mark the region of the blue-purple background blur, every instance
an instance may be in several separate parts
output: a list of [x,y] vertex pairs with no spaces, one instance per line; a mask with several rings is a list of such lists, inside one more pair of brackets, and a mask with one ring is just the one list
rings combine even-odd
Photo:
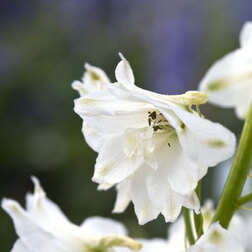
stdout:
[[[149,0],[53,0],[34,1],[24,0],[0,1],[0,112],[1,124],[0,137],[1,141],[0,170],[0,199],[4,196],[16,199],[23,204],[25,192],[33,190],[29,175],[37,175],[50,198],[59,204],[68,217],[74,222],[79,224],[85,217],[98,215],[110,217],[115,197],[115,190],[104,192],[96,192],[96,185],[91,181],[96,155],[86,144],[81,133],[81,120],[73,111],[73,99],[79,95],[71,89],[71,82],[83,75],[83,63],[87,62],[102,67],[114,81],[114,69],[119,60],[118,51],[122,52],[132,65],[138,85],[160,93],[178,94],[197,87],[200,80],[213,62],[239,46],[238,35],[243,22],[252,19],[252,0],[207,1],[197,0],[161,0],[157,1]],[[126,223],[132,236],[166,236],[167,225],[162,217],[140,228],[138,224],[131,205],[124,214],[112,216]],[[207,117],[228,127],[239,137],[243,123],[235,117],[233,110],[225,110],[206,104],[201,110]],[[0,252],[9,251],[16,238],[11,219],[0,209]],[[223,182],[217,191],[213,185],[216,168],[212,168],[204,181],[203,196],[218,198]]]

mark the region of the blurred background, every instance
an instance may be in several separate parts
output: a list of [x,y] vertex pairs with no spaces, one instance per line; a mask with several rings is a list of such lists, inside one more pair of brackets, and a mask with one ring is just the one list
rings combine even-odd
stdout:
[[[81,132],[81,120],[73,111],[73,100],[79,96],[71,87],[71,81],[82,78],[84,61],[99,66],[114,80],[114,69],[119,60],[118,51],[122,52],[132,65],[136,78],[136,83],[140,86],[160,93],[179,94],[191,89],[197,89],[198,84],[206,71],[216,60],[239,46],[238,35],[244,22],[252,19],[252,2],[248,0],[239,1],[233,0],[225,1],[213,0],[209,1],[195,0],[174,1],[170,0],[120,0],[42,0],[5,1],[1,0],[0,5],[0,146],[0,198],[5,197],[13,198],[24,204],[25,192],[34,190],[29,176],[34,175],[39,178],[49,197],[61,207],[71,221],[78,224],[89,216],[99,215],[110,218],[116,194],[114,188],[106,192],[96,190],[97,185],[91,182],[96,155],[85,142]],[[167,233],[167,226],[162,217],[143,226],[139,226],[131,204],[124,214],[112,216],[124,222],[133,237],[165,237]],[[211,197],[217,200],[222,189],[231,161],[216,168],[211,168],[203,184],[203,199]],[[200,108],[204,114],[213,121],[218,121],[230,129],[239,137],[243,123],[236,118],[233,110],[224,110],[208,104]],[[0,209],[0,251],[10,251],[16,237],[12,222],[6,213]]]

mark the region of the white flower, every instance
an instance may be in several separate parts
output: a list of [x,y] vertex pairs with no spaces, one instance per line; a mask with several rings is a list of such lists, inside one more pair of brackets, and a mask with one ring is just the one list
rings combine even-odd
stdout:
[[11,251],[14,252],[96,252],[100,251],[107,252],[111,252],[116,251],[111,247],[118,246],[124,246],[134,250],[137,250],[141,248],[140,243],[127,237],[126,234],[127,232],[123,225],[115,221],[99,217],[94,217],[86,219],[80,227],[71,223],[55,203],[49,200],[36,178],[32,178],[35,185],[35,189],[34,194],[27,194],[26,201],[26,210],[21,207],[16,201],[8,199],[3,199],[2,204],[3,209],[12,217],[17,234],[19,237]]
[[243,27],[240,36],[240,48],[228,54],[214,64],[208,71],[200,83],[199,88],[200,90],[205,91],[209,94],[209,101],[213,103],[222,107],[234,107],[237,115],[240,118],[245,118],[248,112],[249,106],[252,100],[252,22],[247,22]]
[[238,240],[230,234],[230,232],[224,229],[217,223],[213,223],[209,228],[207,232],[201,236],[199,240],[196,243],[196,244],[191,247],[186,251],[188,252],[245,252],[242,246]]
[[[251,232],[252,228],[252,218],[251,214],[245,215],[240,215],[242,214],[236,212],[231,221],[228,227],[228,232],[234,237],[239,240],[239,241],[245,249],[246,252],[252,252]],[[203,229],[205,233],[209,227],[213,217],[214,217],[215,212],[212,201],[208,200],[201,209],[203,217],[203,224],[204,222]]]
[[[228,232],[234,237],[238,240],[245,250],[247,252],[252,252],[251,234],[252,226],[252,215],[241,215],[236,213],[233,217],[228,228]],[[175,252],[181,252],[185,251],[185,224],[182,215],[176,222],[169,227],[168,243],[170,251]],[[213,217],[215,212],[213,205],[213,201],[209,200],[202,206],[201,211],[203,218],[203,229],[204,233],[207,233]],[[193,225],[193,228],[194,237],[196,237],[196,232]],[[190,215],[193,224],[193,214]]]
[[[173,221],[178,217],[182,206],[198,211],[199,207],[198,199],[194,191],[198,182],[206,173],[208,168],[228,158],[233,154],[235,147],[235,137],[231,132],[219,124],[211,122],[201,117],[198,108],[199,104],[205,103],[207,98],[205,93],[191,91],[181,95],[162,95],[139,88],[134,83],[134,75],[128,61],[121,55],[122,59],[117,66],[115,73],[118,82],[113,84],[102,81],[102,89],[91,90],[75,101],[75,112],[81,116],[84,121],[83,131],[86,141],[93,149],[99,153],[96,162],[93,180],[99,184],[99,189],[104,190],[116,185],[118,192],[114,212],[123,212],[131,200],[133,202],[140,225],[156,218],[161,212],[167,221]],[[192,109],[194,104],[197,110]],[[83,82],[84,88],[87,83]]]

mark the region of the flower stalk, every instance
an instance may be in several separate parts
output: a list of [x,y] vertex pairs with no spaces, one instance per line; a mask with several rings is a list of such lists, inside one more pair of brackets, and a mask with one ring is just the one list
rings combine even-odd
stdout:
[[230,222],[233,215],[238,207],[237,202],[239,198],[243,200],[245,196],[240,198],[243,188],[247,178],[247,175],[251,166],[252,160],[252,104],[251,102],[249,112],[246,119],[242,133],[240,141],[234,161],[230,172],[225,185],[215,214],[213,218],[212,222],[216,222],[219,221],[221,225],[225,228],[227,228]]
[[[201,238],[200,237],[203,233],[203,217],[201,212],[198,214],[197,215],[194,211],[194,223],[197,236],[197,239]],[[201,196],[201,181],[199,181],[198,185],[195,191],[198,197],[198,198],[200,202]]]
[[193,233],[192,224],[191,222],[189,209],[185,208],[183,208],[183,213],[185,225],[186,231],[186,237],[188,240],[190,245],[193,245],[195,243],[195,239]]
[[240,207],[241,206],[251,201],[252,201],[252,192],[247,194],[243,196],[242,196],[237,199],[237,203]]

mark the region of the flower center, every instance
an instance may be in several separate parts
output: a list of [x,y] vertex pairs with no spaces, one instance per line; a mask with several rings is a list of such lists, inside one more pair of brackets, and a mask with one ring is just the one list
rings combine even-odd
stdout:
[[152,126],[154,132],[157,132],[159,130],[166,130],[166,131],[172,128],[168,121],[167,120],[164,116],[163,114],[158,111],[148,111],[148,125],[151,126]]

